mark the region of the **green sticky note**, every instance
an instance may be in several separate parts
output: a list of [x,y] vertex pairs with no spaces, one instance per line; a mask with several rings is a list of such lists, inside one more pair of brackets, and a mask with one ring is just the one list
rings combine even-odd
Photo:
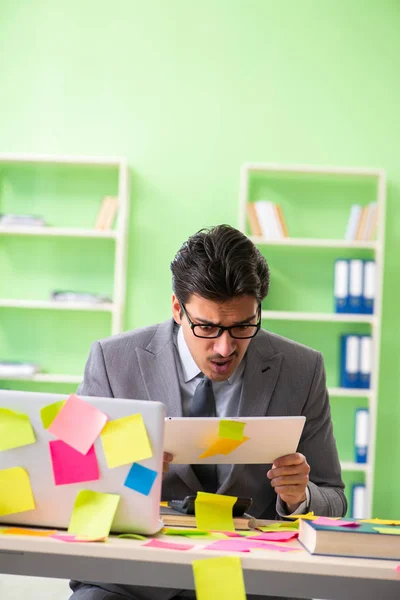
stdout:
[[89,490],[81,490],[78,494],[76,498],[68,529],[68,533],[74,534],[81,537],[83,536],[91,538],[99,538],[108,537],[120,498],[118,494],[112,494],[96,492]]
[[107,422],[101,433],[101,439],[108,467],[112,468],[146,459],[152,457],[152,450],[145,425],[141,414],[139,413]]
[[224,598],[231,600],[246,600],[245,586],[240,558],[237,556],[224,556],[220,557],[192,561],[192,566],[194,575],[196,595],[196,600],[220,600]]
[[233,506],[237,500],[237,497],[214,494],[203,492],[197,492],[195,503],[195,511],[196,525],[198,529],[217,531],[235,531],[233,516]]
[[36,439],[29,417],[27,415],[5,408],[0,408],[0,451],[11,449],[35,443]]
[[35,509],[35,503],[28,473],[23,467],[13,467],[0,470],[0,516],[24,512]]
[[51,424],[62,408],[65,405],[66,401],[58,401],[44,407],[40,410],[40,414],[43,426],[46,430]]
[[209,537],[210,533],[207,531],[196,529],[189,529],[191,528],[183,529],[167,527],[162,530],[162,534],[173,536],[196,537],[201,536],[205,536]]
[[374,527],[373,529],[381,534],[383,534],[400,535],[400,528],[398,527],[391,527],[387,526],[389,527]]
[[120,534],[116,537],[120,538],[133,539],[134,539],[143,541],[148,539],[147,537],[139,534],[127,533],[123,533],[125,534]]
[[243,435],[245,424],[241,422],[230,420],[221,420],[219,426],[219,438],[225,438],[240,441],[243,439]]

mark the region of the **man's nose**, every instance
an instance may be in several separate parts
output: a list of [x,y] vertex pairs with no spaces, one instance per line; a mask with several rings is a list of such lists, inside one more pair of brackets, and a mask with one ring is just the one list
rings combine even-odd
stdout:
[[231,355],[236,348],[235,341],[230,335],[228,331],[224,331],[221,336],[215,339],[214,347],[213,348],[215,353],[217,353],[221,356],[225,358]]

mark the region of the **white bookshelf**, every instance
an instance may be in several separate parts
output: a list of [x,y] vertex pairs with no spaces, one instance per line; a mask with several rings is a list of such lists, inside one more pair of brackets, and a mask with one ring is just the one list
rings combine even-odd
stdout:
[[[311,176],[320,182],[325,178],[332,179],[339,178],[344,181],[354,179],[366,179],[376,184],[376,201],[379,218],[376,239],[371,241],[348,241],[343,239],[300,237],[271,240],[261,237],[249,236],[258,247],[273,247],[275,252],[281,247],[289,249],[308,248],[319,249],[321,257],[328,249],[349,250],[368,250],[372,252],[376,265],[376,286],[375,309],[373,315],[267,310],[262,310],[262,319],[268,329],[268,322],[273,320],[286,321],[298,321],[327,323],[366,324],[370,327],[373,347],[373,360],[370,389],[346,389],[338,387],[331,387],[327,389],[331,398],[358,398],[367,399],[369,411],[370,431],[368,454],[369,459],[367,464],[344,461],[340,462],[344,471],[365,473],[366,495],[365,516],[372,516],[372,501],[373,497],[378,394],[382,307],[382,298],[385,234],[386,200],[386,175],[384,170],[378,169],[329,166],[297,165],[284,165],[276,163],[255,163],[249,162],[242,165],[240,175],[239,206],[239,227],[245,234],[247,230],[247,205],[249,201],[250,177],[254,174],[261,174],[267,178],[281,177],[302,178]],[[291,255],[291,260],[296,259],[296,252]],[[352,201],[350,196],[348,208],[349,212]],[[320,212],[324,211],[323,203]]]
[[[26,237],[32,239],[45,237],[52,238],[86,238],[89,244],[91,240],[105,239],[110,240],[110,250],[113,254],[113,286],[112,302],[106,303],[91,304],[83,302],[40,301],[27,298],[0,298],[0,308],[12,308],[22,310],[80,311],[110,313],[111,318],[110,335],[120,333],[123,329],[125,306],[126,284],[127,244],[130,193],[129,188],[129,172],[126,159],[122,157],[103,157],[60,155],[2,153],[0,157],[0,170],[3,165],[54,165],[84,169],[88,167],[97,167],[101,169],[116,169],[117,173],[118,197],[118,210],[114,229],[106,230],[101,230],[73,227],[15,227],[0,226],[0,245],[2,237],[14,236],[18,238]],[[80,375],[63,375],[40,373],[32,377],[1,377],[10,381],[22,380],[43,383],[78,383],[82,380]],[[103,198],[99,197],[99,209]],[[7,360],[7,357],[1,356],[0,359]],[[35,357],[29,357],[33,363]],[[16,205],[15,213],[19,212]],[[68,289],[68,281],[65,288]]]

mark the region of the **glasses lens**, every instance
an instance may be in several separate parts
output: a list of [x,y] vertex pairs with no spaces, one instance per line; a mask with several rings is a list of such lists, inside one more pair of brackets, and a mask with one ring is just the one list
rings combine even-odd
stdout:
[[220,332],[220,328],[218,326],[204,325],[196,325],[192,328],[194,333],[197,337],[210,338],[217,338]]
[[236,326],[231,328],[231,333],[232,337],[239,338],[247,338],[255,336],[258,330],[258,329],[257,325],[244,325],[242,326]]

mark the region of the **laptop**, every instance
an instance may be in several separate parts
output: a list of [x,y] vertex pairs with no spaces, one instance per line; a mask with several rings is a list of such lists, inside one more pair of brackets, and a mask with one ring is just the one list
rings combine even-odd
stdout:
[[147,496],[124,485],[132,464],[109,468],[106,462],[101,439],[97,438],[94,445],[100,474],[100,480],[60,485],[55,485],[48,441],[58,439],[44,428],[40,414],[41,409],[50,404],[67,399],[68,395],[45,393],[0,390],[0,407],[26,414],[30,419],[36,438],[36,442],[28,445],[6,450],[0,451],[0,470],[18,466],[25,468],[29,475],[36,507],[32,510],[10,515],[0,516],[0,523],[18,525],[63,529],[68,527],[76,497],[80,490],[92,490],[98,492],[120,494],[120,499],[111,530],[115,533],[132,533],[155,534],[162,526],[159,515],[161,494],[165,408],[162,403],[136,400],[98,397],[78,396],[107,415],[110,420],[141,413],[153,452],[152,457],[138,462],[142,465],[157,472],[157,476]]

